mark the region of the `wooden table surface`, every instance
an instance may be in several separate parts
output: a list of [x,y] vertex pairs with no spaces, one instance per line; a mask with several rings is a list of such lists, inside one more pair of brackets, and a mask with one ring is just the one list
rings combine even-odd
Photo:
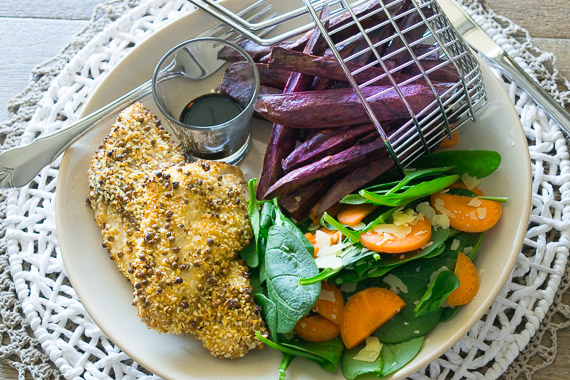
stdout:
[[[106,0],[21,0],[0,0],[0,87],[0,122],[7,120],[9,116],[7,109],[8,100],[25,88],[29,80],[31,71],[34,66],[55,56],[70,40],[72,36],[78,32],[88,23],[94,7]],[[558,58],[558,66],[562,75],[570,79],[570,23],[567,18],[570,13],[570,0],[487,0],[488,5],[497,13],[509,18],[528,30],[535,44],[541,49],[554,53]],[[554,364],[534,374],[533,379],[540,380],[570,379],[570,330],[566,329],[558,334],[558,354]],[[16,371],[0,362],[0,380],[17,378]]]

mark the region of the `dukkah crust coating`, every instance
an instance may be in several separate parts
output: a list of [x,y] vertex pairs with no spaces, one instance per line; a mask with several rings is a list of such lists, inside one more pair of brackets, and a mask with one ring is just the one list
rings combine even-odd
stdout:
[[215,357],[236,358],[245,355],[249,350],[261,347],[261,343],[255,336],[256,331],[268,335],[258,309],[254,302],[247,268],[237,253],[248,244],[252,234],[248,219],[245,198],[246,184],[240,169],[227,164],[201,161],[186,164],[180,149],[170,141],[168,133],[162,128],[154,115],[139,102],[124,111],[93,157],[89,171],[90,189],[90,202],[110,256],[135,288],[133,304],[144,323],[157,331],[180,334],[194,334]]

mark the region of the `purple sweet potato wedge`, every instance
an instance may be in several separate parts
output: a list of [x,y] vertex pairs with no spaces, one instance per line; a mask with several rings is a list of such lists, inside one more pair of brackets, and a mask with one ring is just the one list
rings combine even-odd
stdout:
[[[310,91],[288,94],[260,95],[254,109],[263,117],[273,122],[296,128],[340,127],[348,125],[361,124],[369,122],[369,118],[357,95],[352,88]],[[367,98],[379,121],[393,120],[409,117],[409,111],[397,92],[390,86],[370,86],[362,89],[363,94]],[[430,105],[436,99],[430,87],[424,84],[412,84],[399,87],[401,91],[414,113],[418,113]],[[450,89],[451,84],[435,84],[434,86],[439,95]],[[376,97],[370,99],[371,95]]]
[[292,171],[281,178],[270,187],[264,195],[264,199],[289,194],[310,182],[324,178],[330,175],[341,171],[363,161],[372,156],[380,150],[385,149],[385,145],[381,138],[378,137],[372,141],[363,144],[359,144],[334,155],[324,157],[320,160]]
[[286,158],[282,162],[283,170],[287,173],[294,169],[316,161],[326,156],[337,153],[354,145],[359,139],[375,130],[372,124],[359,125],[340,128],[329,128],[323,129],[301,144]]

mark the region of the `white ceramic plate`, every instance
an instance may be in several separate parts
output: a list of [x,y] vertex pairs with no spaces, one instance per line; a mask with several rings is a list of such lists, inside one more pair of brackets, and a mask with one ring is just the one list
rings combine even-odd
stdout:
[[[93,213],[85,202],[88,192],[87,171],[90,159],[99,144],[110,129],[111,120],[84,137],[65,152],[60,168],[56,198],[57,229],[61,252],[70,279],[79,297],[92,318],[111,340],[135,360],[161,377],[171,379],[261,379],[276,378],[281,354],[268,348],[237,360],[222,360],[212,357],[199,342],[190,337],[161,334],[146,328],[136,315],[135,308],[131,306],[132,287],[119,272],[102,247],[100,233],[93,219]],[[429,333],[421,351],[413,361],[390,377],[402,378],[422,368],[438,357],[467,333],[489,307],[507,279],[521,248],[529,217],[531,194],[531,180],[530,163],[526,141],[517,115],[502,85],[487,69],[482,67],[490,102],[479,115],[476,124],[463,127],[457,149],[489,149],[498,151],[502,156],[502,164],[498,171],[485,181],[481,187],[489,194],[508,196],[510,201],[505,204],[502,218],[498,225],[487,234],[475,262],[480,274],[481,285],[477,297],[460,311],[454,319],[439,326]],[[86,105],[84,113],[90,112],[134,87],[150,77],[157,61],[171,46],[195,36],[216,24],[214,19],[197,11],[172,23],[140,45],[111,72]],[[247,176],[258,176],[270,127],[267,123],[255,121],[253,143],[243,166]],[[294,362],[288,372],[291,379],[343,378],[341,374],[330,375],[311,362],[300,359]],[[227,6],[234,9],[245,7],[242,0],[227,0]],[[292,7],[289,1],[274,2],[276,8]],[[149,96],[142,101],[154,111],[158,111]]]

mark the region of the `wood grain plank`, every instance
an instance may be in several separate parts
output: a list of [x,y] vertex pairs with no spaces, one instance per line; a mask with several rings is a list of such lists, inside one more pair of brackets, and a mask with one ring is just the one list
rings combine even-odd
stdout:
[[94,7],[104,2],[104,0],[44,0],[40,2],[37,0],[2,0],[0,3],[0,17],[37,18],[66,19],[77,19],[86,20],[90,19]]
[[538,38],[570,38],[570,22],[568,22],[568,16],[570,13],[570,1],[566,0],[486,0],[487,4],[498,14],[506,17],[528,30],[533,37]]
[[33,67],[55,56],[70,40],[72,36],[78,32],[86,25],[87,21],[79,20],[59,20],[3,18],[0,24],[0,69],[0,121],[8,119],[7,103],[9,99],[23,90],[28,84]]

